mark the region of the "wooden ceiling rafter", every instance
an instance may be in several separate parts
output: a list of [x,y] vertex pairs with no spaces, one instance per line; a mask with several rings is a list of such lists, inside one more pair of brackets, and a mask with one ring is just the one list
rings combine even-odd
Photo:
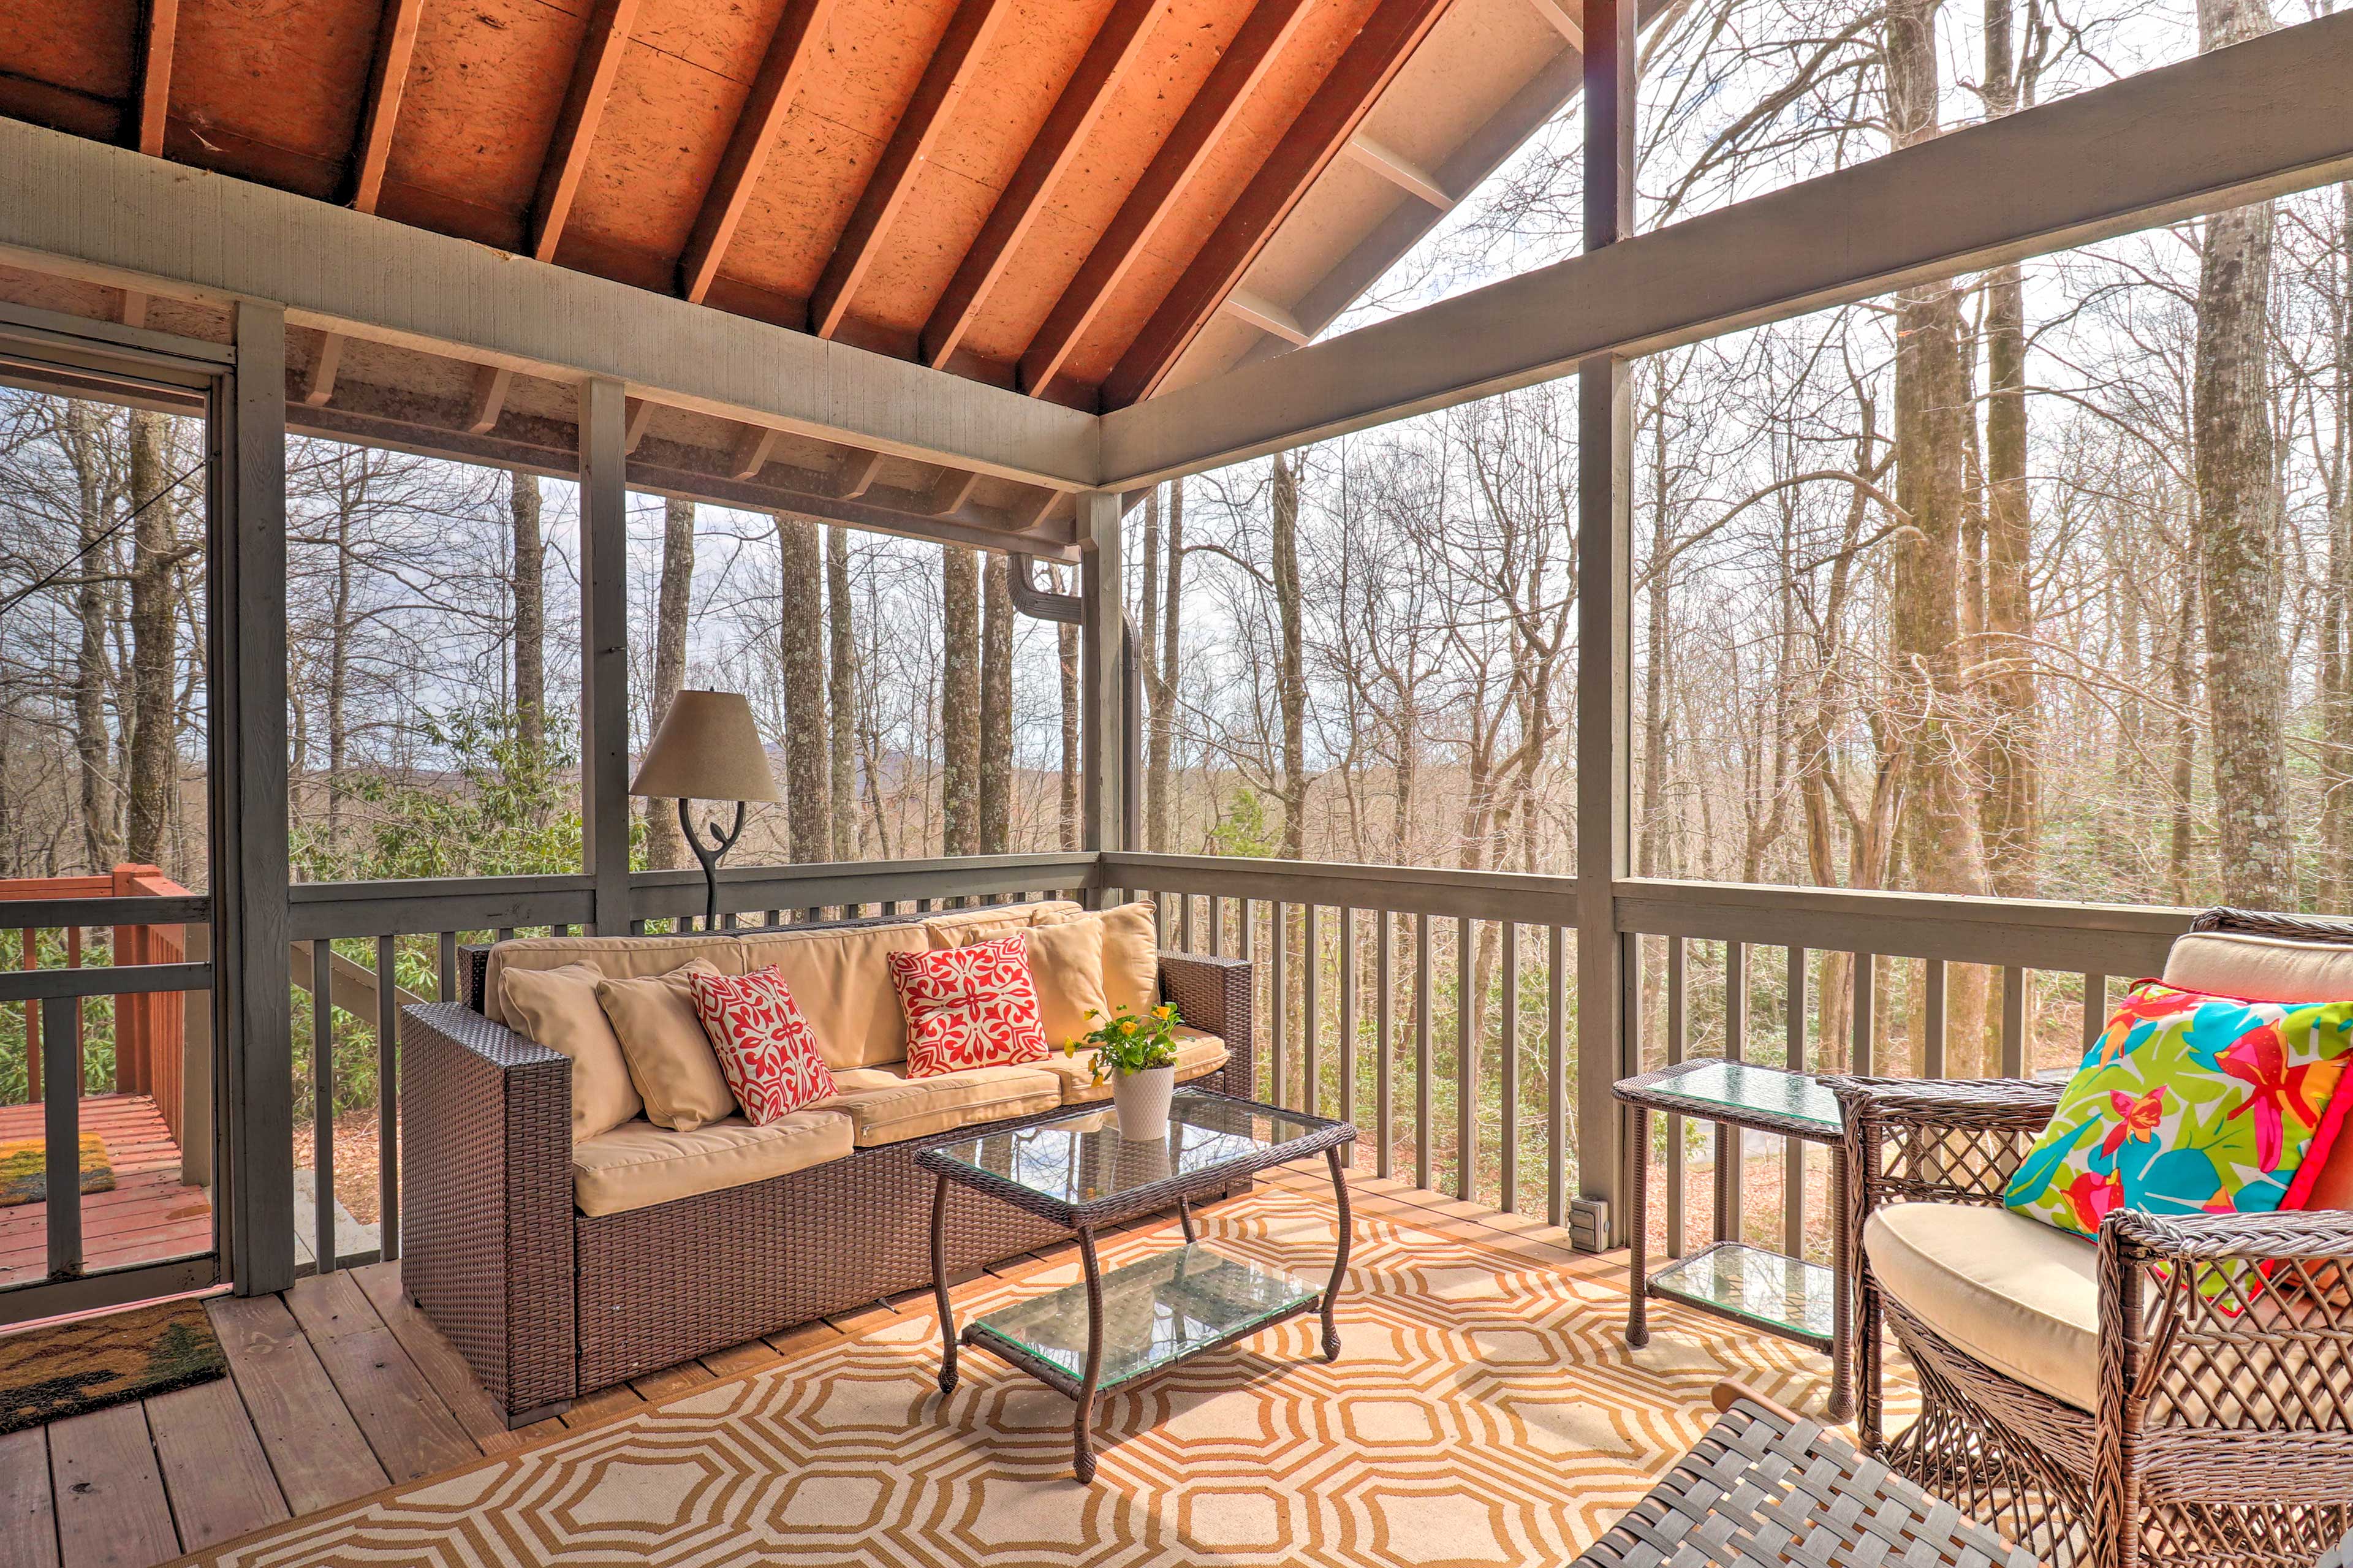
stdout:
[[927,514],[935,517],[952,517],[964,510],[979,485],[981,475],[953,469],[944,469],[927,492],[923,509]]
[[750,92],[737,118],[717,171],[703,196],[679,267],[679,291],[683,298],[698,303],[705,300],[757,184],[780,137],[786,119],[824,38],[835,0],[789,0],[768,42]]
[[1313,338],[1292,311],[1240,287],[1229,291],[1222,304],[1228,312],[1259,330],[1295,346],[1304,346]]
[[640,0],[599,0],[587,19],[571,79],[543,163],[525,232],[529,255],[541,261],[554,261],[575,201],[594,140],[638,15]]
[[831,478],[830,491],[837,499],[854,500],[862,497],[872,485],[881,468],[884,459],[881,453],[857,448],[848,448]]
[[501,366],[481,365],[477,368],[468,401],[465,428],[469,434],[479,436],[488,434],[497,426],[512,384],[513,372]]
[[307,407],[322,407],[332,401],[336,385],[344,340],[341,334],[330,332],[322,334],[319,352],[303,375],[299,400]]
[[1456,199],[1430,172],[1361,129],[1349,138],[1344,150],[1351,160],[1390,184],[1442,212],[1451,210]]
[[810,330],[820,338],[833,338],[849,313],[853,295],[880,254],[880,248],[966,89],[997,23],[1012,9],[1011,0],[961,0],[838,241],[810,299]]
[[1042,210],[1046,199],[1073,163],[1116,89],[1143,54],[1143,44],[1153,25],[1166,12],[1171,0],[1116,0],[999,196],[921,333],[918,353],[933,368],[944,368]]
[[625,398],[624,455],[635,451],[644,438],[649,425],[654,405],[649,400],[639,398]]
[[1103,405],[1121,408],[1150,395],[1242,279],[1280,224],[1357,132],[1366,115],[1445,11],[1450,0],[1382,0],[1213,233],[1159,303],[1102,386]]
[[349,181],[350,204],[357,212],[375,213],[380,201],[393,139],[407,82],[422,16],[423,0],[389,0],[379,26]]
[[727,466],[730,477],[741,480],[754,479],[767,465],[780,434],[774,428],[761,426],[745,426],[741,428],[732,447]]
[[[180,0],[147,0],[140,19],[136,45],[138,80],[131,128],[132,144],[138,152],[152,157],[163,156],[177,37]],[[145,294],[127,289],[121,293],[119,315],[123,325],[140,327],[145,325],[148,300]]]
[[1259,0],[1061,295],[1020,359],[1018,386],[1032,396],[1045,395],[1114,289],[1122,281],[1168,215],[1177,196],[1189,184],[1307,14],[1307,0]]
[[[1581,7],[1574,14],[1556,0],[1530,0],[1531,5],[1543,19],[1565,38],[1570,47],[1582,53],[1583,44]],[[1649,20],[1649,7],[1645,6],[1644,22]]]

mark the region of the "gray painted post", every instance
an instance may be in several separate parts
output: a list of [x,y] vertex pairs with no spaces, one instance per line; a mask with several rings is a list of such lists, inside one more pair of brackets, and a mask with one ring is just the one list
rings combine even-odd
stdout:
[[593,931],[599,935],[623,935],[630,930],[629,838],[626,577],[626,418],[623,384],[601,376],[586,381],[579,393],[581,525],[582,790],[584,868],[594,879]]
[[[1609,1204],[1609,1243],[1621,1246],[1636,1222],[1617,1198],[1630,1189],[1629,1126],[1610,1090],[1628,1072],[1624,1005],[1627,938],[1616,930],[1614,883],[1629,874],[1630,509],[1633,431],[1627,361],[1612,354],[1580,361],[1578,533],[1577,836],[1578,1190],[1581,1197]],[[1632,0],[1585,0],[1585,236],[1588,252],[1619,242],[1633,231],[1636,9]]]
[[215,793],[210,850],[214,921],[216,1070],[226,1149],[220,1222],[228,1273],[239,1295],[271,1293],[291,1287],[295,1266],[291,1126],[291,1035],[289,891],[283,309],[275,305],[240,300],[234,312],[235,370],[214,410],[216,462],[210,507],[213,579],[210,660],[213,709],[209,773]]
[[1112,491],[1088,491],[1079,494],[1077,518],[1081,546],[1082,752],[1084,767],[1082,843],[1087,849],[1096,851],[1124,849],[1124,669],[1123,658],[1124,594],[1119,496]]

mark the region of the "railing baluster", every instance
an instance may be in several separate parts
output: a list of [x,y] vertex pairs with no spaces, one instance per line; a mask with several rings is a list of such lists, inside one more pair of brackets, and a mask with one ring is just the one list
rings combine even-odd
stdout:
[[2001,1022],[2001,1076],[2013,1079],[2024,1078],[2026,1071],[2025,1018],[2030,972],[2022,967],[2013,966],[2003,969],[2003,1004]]
[[1271,903],[1271,1087],[1267,1098],[1270,1103],[1289,1106],[1287,1075],[1287,1038],[1289,1031],[1288,924],[1286,905],[1279,900]]
[[1311,900],[1304,907],[1301,961],[1303,973],[1303,1024],[1301,1056],[1303,1077],[1298,1106],[1312,1115],[1320,1113],[1321,1023],[1321,964],[1322,952],[1319,906]]
[[1213,894],[1208,900],[1208,931],[1210,956],[1221,957],[1225,956],[1224,924],[1224,898]]
[[495,934],[495,940],[499,942],[505,942],[513,940],[516,933],[514,927],[504,927],[498,930]]
[[438,934],[438,1000],[448,1002],[461,1000],[458,969],[458,931],[445,931]]
[[2087,1056],[2105,1032],[2108,1011],[2106,998],[2107,975],[2102,973],[2087,973],[2084,975],[2082,1043]]
[[1179,922],[1181,950],[1188,953],[1196,952],[1194,923],[1194,898],[1190,893],[1179,894],[1181,913]]
[[1566,1206],[1568,1096],[1566,1090],[1566,929],[1556,925],[1548,929],[1548,1008],[1546,1050],[1546,1220],[1555,1226],[1566,1225]]
[[[1744,1228],[1745,1147],[1743,1131],[1719,1123],[1716,1130],[1715,1240],[1735,1241],[1742,1239]],[[1725,1059],[1731,1061],[1745,1060],[1748,997],[1746,942],[1728,941],[1725,944]]]
[[1423,911],[1415,917],[1416,979],[1414,997],[1416,1071],[1414,1077],[1416,1112],[1415,1179],[1417,1188],[1430,1189],[1433,1178],[1431,1150],[1432,1133],[1432,964],[1431,916]]
[[1388,908],[1375,911],[1377,1047],[1376,1063],[1376,1175],[1386,1180],[1394,1174],[1394,1129],[1393,1066],[1394,1031],[1393,917]]
[[1502,926],[1501,991],[1499,999],[1500,1205],[1502,1213],[1518,1212],[1518,1007],[1519,954],[1517,921],[1506,921]]
[[43,1077],[43,1121],[46,1193],[59,1195],[45,1205],[47,1269],[53,1279],[81,1274],[84,1261],[79,1162],[79,1137],[81,1053],[78,1023],[80,997],[45,997],[38,1003]]
[[[1686,1185],[1683,1119],[1670,1115],[1665,1120],[1667,1190],[1665,1254],[1672,1258],[1682,1258],[1687,1252]],[[1677,1065],[1686,1058],[1689,1044],[1687,939],[1679,935],[1668,937],[1665,986],[1667,1014],[1666,1066]],[[1647,1215],[1633,1216],[1636,1223],[1647,1224]],[[1647,1161],[1650,1152],[1645,1148],[1641,1154]]]
[[1948,1075],[1947,1043],[1947,965],[1944,960],[1925,960],[1923,1068],[1925,1078],[1940,1080]]
[[398,1085],[398,1027],[396,938],[387,935],[376,938],[377,1005],[377,1067],[380,1258],[386,1262],[399,1258]]
[[324,1275],[334,1270],[337,1252],[334,1227],[333,1063],[332,1043],[332,941],[322,937],[311,942],[314,1105],[314,1220],[318,1273]]
[[1478,1015],[1474,1007],[1473,921],[1466,916],[1456,919],[1458,987],[1456,1062],[1457,1196],[1468,1202],[1476,1198],[1478,1055]]
[[1254,963],[1257,900],[1244,898],[1239,900],[1238,911],[1240,926],[1238,956],[1243,963]]
[[1344,907],[1339,910],[1338,946],[1341,1025],[1338,1047],[1338,1119],[1352,1123],[1356,1121],[1358,1012],[1356,938],[1357,924],[1356,909]]
[[[1806,949],[1792,944],[1787,951],[1785,1066],[1795,1073],[1807,1069],[1806,996],[1808,975]],[[1794,1258],[1804,1256],[1806,1235],[1806,1142],[1792,1137],[1785,1142],[1784,1210],[1784,1251]]]
[[1858,953],[1853,955],[1852,1072],[1866,1077],[1873,1073],[1875,1055],[1875,954]]

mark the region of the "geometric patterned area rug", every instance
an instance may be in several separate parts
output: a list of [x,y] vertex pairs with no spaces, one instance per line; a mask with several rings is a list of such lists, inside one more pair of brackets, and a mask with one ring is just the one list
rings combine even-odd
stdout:
[[[985,1352],[965,1352],[960,1387],[943,1403],[937,1393],[938,1326],[928,1310],[557,1440],[274,1528],[188,1561],[249,1568],[358,1563],[477,1568],[531,1563],[695,1568],[775,1563],[919,1568],[1010,1565],[1314,1564],[1476,1568],[1565,1563],[1619,1518],[1709,1425],[1708,1390],[1728,1375],[1799,1410],[1818,1410],[1827,1389],[1823,1357],[1713,1317],[1656,1303],[1649,1347],[1624,1347],[1622,1267],[1547,1264],[1360,1208],[1341,1312],[1341,1360],[1322,1362],[1311,1313],[1096,1404],[1097,1479],[1083,1487],[1071,1477],[1070,1402]],[[1328,1270],[1333,1239],[1329,1205],[1266,1185],[1252,1198],[1203,1215],[1204,1237],[1222,1250],[1314,1278]],[[957,1292],[958,1321],[1077,1278],[1074,1258]],[[1171,1245],[1167,1232],[1116,1236],[1103,1247],[1106,1267]]]

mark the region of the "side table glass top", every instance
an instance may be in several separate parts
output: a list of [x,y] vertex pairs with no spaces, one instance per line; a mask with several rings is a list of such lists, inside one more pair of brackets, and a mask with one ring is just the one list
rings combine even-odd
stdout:
[[1652,1087],[1654,1095],[1693,1102],[1696,1114],[1706,1115],[1709,1110],[1754,1112],[1813,1122],[1833,1137],[1841,1131],[1842,1121],[1837,1098],[1817,1079],[1808,1075],[1740,1062],[1709,1061]]
[[934,1147],[925,1158],[941,1158],[1073,1207],[1112,1199],[1138,1189],[1181,1178],[1203,1176],[1221,1165],[1262,1158],[1269,1151],[1329,1129],[1330,1122],[1179,1088],[1172,1098],[1169,1131],[1166,1140],[1144,1142],[1123,1138],[1111,1105],[1050,1121]]

